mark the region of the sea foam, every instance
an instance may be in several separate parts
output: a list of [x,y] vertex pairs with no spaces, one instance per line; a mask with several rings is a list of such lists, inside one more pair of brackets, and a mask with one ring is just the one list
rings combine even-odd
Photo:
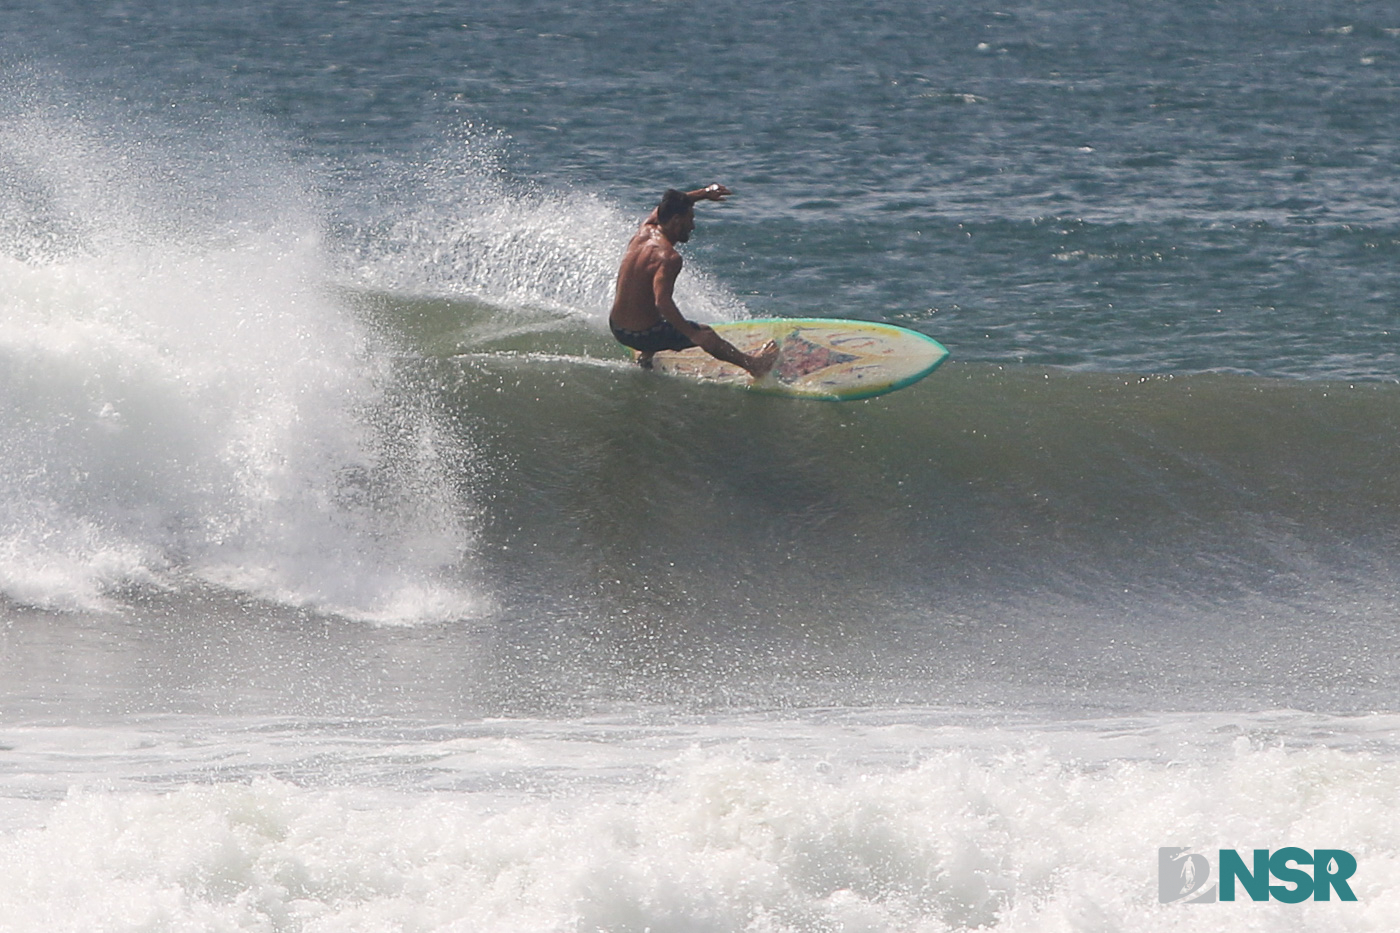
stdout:
[[[469,127],[452,134],[416,159],[378,166],[357,199],[382,205],[379,212],[355,226],[347,272],[360,287],[416,295],[479,300],[499,309],[540,312],[586,322],[602,330],[610,308],[618,265],[628,240],[652,206],[643,202],[629,212],[592,192],[566,189],[544,189],[513,180],[507,170],[511,144],[504,136]],[[749,316],[742,302],[698,265],[689,266],[677,285],[678,300],[687,315],[703,321],[732,320]],[[641,195],[660,199],[660,190]]]
[[137,121],[132,125],[12,102],[0,138],[0,167],[9,182],[0,257],[0,592],[21,603],[60,609],[103,609],[124,587],[169,585],[184,576],[287,603],[391,622],[461,615],[479,600],[443,571],[459,565],[469,545],[468,519],[443,480],[443,458],[459,463],[471,455],[402,379],[389,350],[331,290],[319,208],[299,173],[248,130],[226,127],[176,131]]
[[[662,757],[643,779],[567,782],[544,794],[498,786],[494,793],[417,793],[301,786],[274,779],[190,786],[167,793],[73,791],[40,826],[0,839],[0,914],[17,933],[103,930],[547,930],[826,931],[1380,930],[1393,928],[1400,913],[1400,872],[1392,832],[1400,773],[1388,758],[1317,746],[1292,750],[1239,736],[1215,756],[1087,762],[1025,742],[993,754],[971,748],[924,749],[904,762],[854,766],[821,758],[776,756],[763,739],[695,748]],[[1161,905],[1156,890],[1156,846],[1345,846],[1358,860],[1355,903]],[[458,747],[457,755],[530,756],[531,740]]]

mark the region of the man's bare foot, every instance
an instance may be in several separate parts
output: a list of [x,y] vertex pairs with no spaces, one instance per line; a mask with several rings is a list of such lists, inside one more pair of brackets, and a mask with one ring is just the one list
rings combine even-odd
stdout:
[[755,354],[750,355],[750,365],[746,367],[756,381],[768,375],[776,364],[779,353],[779,345],[774,341],[770,340]]

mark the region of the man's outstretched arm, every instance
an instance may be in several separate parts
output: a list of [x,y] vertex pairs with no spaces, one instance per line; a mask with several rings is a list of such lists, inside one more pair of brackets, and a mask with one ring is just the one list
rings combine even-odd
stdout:
[[[702,200],[720,201],[731,195],[732,191],[722,184],[715,183],[700,189],[684,193],[692,205]],[[658,207],[653,209],[644,222],[648,224],[657,222]]]
[[721,201],[725,197],[731,195],[732,191],[723,185],[716,183],[694,191],[687,192],[686,197],[693,204],[701,200]]

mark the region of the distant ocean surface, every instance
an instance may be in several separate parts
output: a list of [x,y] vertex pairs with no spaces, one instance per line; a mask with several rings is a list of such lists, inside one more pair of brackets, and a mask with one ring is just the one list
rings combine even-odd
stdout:
[[[570,931],[1390,931],[1400,927],[1400,10],[1390,2],[959,3],[715,2],[50,2],[0,9],[0,931]],[[665,188],[727,183],[732,199],[700,205],[677,298],[692,318],[828,316],[898,323],[938,338],[953,355],[930,379],[894,395],[836,406],[665,380],[632,367],[605,329],[614,276],[625,241]],[[1356,857],[1355,902],[1162,904],[1157,849],[1343,849]]]

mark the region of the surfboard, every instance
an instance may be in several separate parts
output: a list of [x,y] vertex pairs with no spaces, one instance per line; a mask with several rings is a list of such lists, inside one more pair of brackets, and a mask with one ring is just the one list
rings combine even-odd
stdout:
[[745,352],[755,352],[771,339],[781,347],[772,373],[756,382],[741,368],[714,358],[698,348],[674,352],[658,352],[653,359],[653,372],[702,382],[734,385],[758,392],[832,401],[847,401],[873,397],[905,388],[933,372],[948,357],[948,350],[931,337],[896,325],[858,321],[828,319],[763,319],[711,324],[723,338]]

